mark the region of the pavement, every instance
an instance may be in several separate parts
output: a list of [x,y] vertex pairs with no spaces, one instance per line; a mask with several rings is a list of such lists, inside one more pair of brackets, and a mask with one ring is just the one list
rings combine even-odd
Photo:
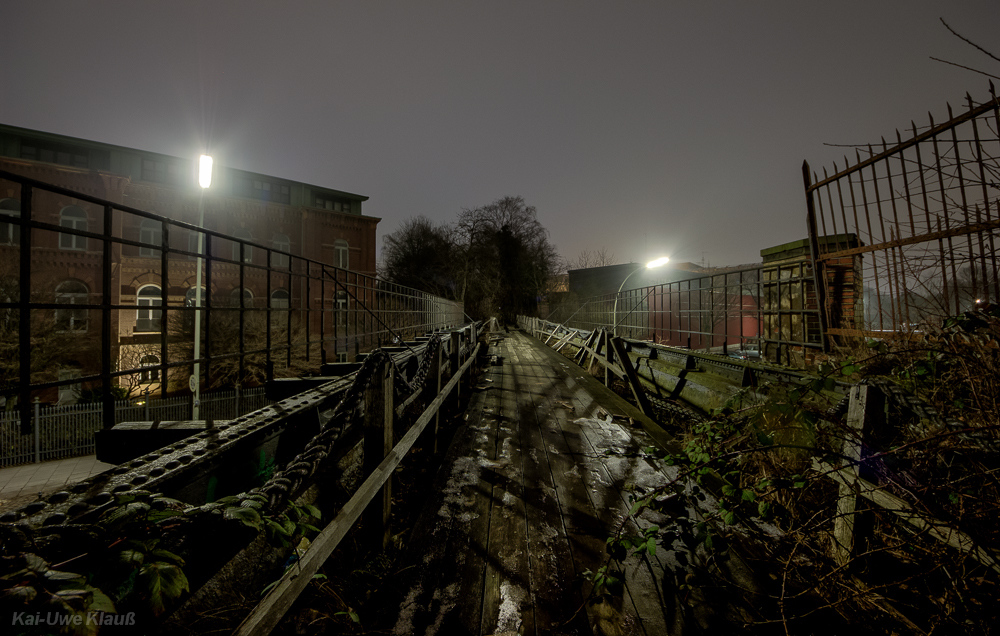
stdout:
[[0,511],[16,509],[38,498],[40,493],[47,494],[64,489],[68,485],[73,484],[94,475],[115,467],[115,465],[98,461],[95,455],[90,455],[59,460],[55,460],[39,463],[0,468]]

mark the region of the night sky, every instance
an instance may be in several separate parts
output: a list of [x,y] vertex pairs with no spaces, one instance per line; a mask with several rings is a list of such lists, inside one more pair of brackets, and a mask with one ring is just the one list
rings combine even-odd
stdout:
[[988,77],[928,59],[938,57],[1000,75],[1000,65],[955,37],[938,20],[942,17],[955,29],[1000,56],[998,0],[969,1],[705,2],[654,1],[300,2],[33,2],[8,0],[2,4],[0,122],[179,156],[195,157],[207,147],[221,164],[366,195],[365,214],[380,217],[379,240],[413,215],[450,223],[460,210],[518,194],[535,207],[561,255],[572,260],[583,250],[609,249],[621,263],[660,256],[720,265],[754,262],[762,248],[806,237],[801,161],[820,169],[854,150],[827,146],[895,139],[895,129],[946,118],[946,101],[958,108],[968,92],[979,102],[988,98]]

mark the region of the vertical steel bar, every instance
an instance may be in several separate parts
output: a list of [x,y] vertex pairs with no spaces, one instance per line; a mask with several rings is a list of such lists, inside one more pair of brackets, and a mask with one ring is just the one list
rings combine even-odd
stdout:
[[[919,143],[914,143],[916,154],[917,168],[920,185],[920,189],[927,227],[927,232],[932,232],[934,227],[931,221],[929,199],[927,191],[924,166],[923,166]],[[950,302],[949,295],[949,289],[947,275],[947,264],[944,257],[944,244],[942,239],[938,239],[942,282],[942,287],[943,301],[941,307],[946,315],[949,311]],[[915,140],[918,135],[917,129],[915,123],[911,122],[914,138]],[[937,228],[940,232],[941,225],[939,217],[937,223]]]
[[[273,262],[271,249],[267,249],[266,254],[265,311],[265,376],[268,381],[273,380],[270,373],[272,369],[272,321],[273,315],[272,286]],[[289,293],[288,303],[290,307],[291,304],[291,295]]]
[[[884,330],[884,311],[882,305],[881,281],[879,279],[877,263],[875,254],[872,252],[872,263],[878,319],[878,330]],[[858,217],[856,197],[854,191],[853,182],[850,171],[845,175],[847,180],[851,201],[856,231],[860,234],[861,228]],[[867,238],[870,244],[875,242],[870,223],[870,217],[866,208],[865,213],[867,224]],[[862,191],[864,190],[862,182]]]
[[[956,172],[961,202],[961,210],[964,217],[962,221],[967,227],[970,223],[970,216],[963,172],[963,167],[957,135],[957,124],[952,123],[950,127]],[[966,232],[967,246],[969,253],[969,269],[972,286],[972,290],[970,300],[974,300],[978,293],[977,274],[975,266],[975,254],[973,244],[973,237],[971,232]],[[948,108],[949,119],[954,119],[951,107],[949,103]],[[956,278],[956,288],[959,282]],[[952,254],[952,259],[956,255]]]
[[33,190],[31,186],[21,183],[20,237],[18,306],[19,316],[19,340],[18,344],[19,366],[19,407],[21,419],[21,434],[28,434],[31,430],[31,332],[32,328],[31,311],[31,256],[33,241],[32,225],[33,221]]
[[[983,146],[979,136],[977,119],[973,118],[971,122],[973,131],[974,146],[976,151],[976,159],[983,202],[983,216],[977,204],[976,209],[977,223],[981,223],[984,216],[987,223],[991,220],[988,185],[986,178],[983,156]],[[990,277],[986,260],[986,248],[984,242],[984,231],[979,233],[980,264],[983,280],[983,286],[984,296],[987,301],[991,301],[990,289]],[[987,231],[989,239],[989,250],[990,258],[994,260],[993,265],[994,272],[996,272],[996,255],[993,231]],[[973,107],[971,96],[967,94],[970,111]],[[996,286],[999,277],[995,273],[992,277]],[[994,294],[992,301],[997,301],[1000,297]]]
[[114,394],[112,390],[112,339],[111,316],[113,257],[112,251],[113,247],[112,239],[113,229],[113,211],[110,204],[105,204],[104,209],[102,247],[102,284],[101,307],[101,341],[102,345],[101,360],[102,408],[102,428],[107,431],[115,426],[115,413]]
[[[896,256],[893,252],[893,270],[897,277],[897,292],[901,309],[901,319],[905,319],[907,324],[911,324],[908,288],[905,273],[903,251],[900,245],[899,252],[898,274],[896,270]],[[897,199],[893,185],[893,176],[891,170],[891,162],[889,161],[887,144],[883,136],[882,140],[883,154],[887,155],[884,161],[886,170],[888,189],[893,218],[893,222],[890,231],[893,241],[901,236],[897,203]],[[876,183],[876,192],[878,192]]]
[[[902,309],[899,305],[901,298],[897,297],[898,289],[898,279],[894,280],[895,269],[890,267],[890,257],[883,249],[883,254],[886,264],[886,274],[888,282],[890,299],[890,309],[892,316],[892,328],[894,332],[902,321]],[[880,230],[879,242],[883,242],[887,240],[886,236],[884,219],[878,182],[877,163],[870,163],[872,181],[878,218],[878,226]],[[867,217],[869,204],[867,199],[866,190],[863,186],[864,203]],[[870,156],[874,155],[870,144],[868,147]],[[873,266],[875,263],[875,254],[873,254]]]
[[[939,219],[943,218],[945,231],[950,230],[950,221],[943,172],[941,162],[941,156],[938,146],[938,137],[936,133],[931,138],[941,200],[941,211]],[[948,248],[947,252],[952,276],[950,281],[954,284],[955,298],[955,314],[960,313],[960,294],[958,288],[958,277],[955,263],[953,242],[950,234],[947,238]],[[930,127],[934,127],[933,116],[929,113]]]

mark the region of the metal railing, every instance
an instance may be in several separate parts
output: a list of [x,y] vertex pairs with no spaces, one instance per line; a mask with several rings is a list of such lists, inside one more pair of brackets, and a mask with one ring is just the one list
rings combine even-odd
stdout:
[[572,327],[589,331],[602,327],[612,329],[619,335],[671,346],[710,351],[758,347],[767,358],[777,362],[796,363],[804,350],[819,350],[822,344],[812,271],[809,261],[800,259],[792,262],[766,263],[758,266],[723,270],[681,280],[628,290],[555,307],[549,319]]
[[[803,167],[811,238],[826,235],[841,238],[826,250],[813,243],[813,252],[822,285],[820,291],[827,334],[840,337],[873,335],[920,330],[925,324],[939,324],[942,318],[970,310],[978,304],[1000,301],[1000,285],[996,247],[1000,218],[1000,103],[991,84],[989,100],[978,105],[967,95],[967,110],[955,116],[948,104],[948,120],[937,125],[932,118],[922,130],[913,123],[906,141],[896,130],[896,144],[858,147],[852,165],[845,155],[844,170],[833,164],[833,174],[811,172],[807,162]],[[844,282],[837,279],[846,273],[851,279],[848,297],[843,295]]]
[[[132,390],[155,377],[160,397],[187,392],[195,361],[200,363],[203,389],[259,386],[268,378],[314,373],[325,362],[347,361],[384,343],[465,323],[462,305],[359,273],[58,186],[0,170],[0,397],[18,404],[23,433],[30,432],[33,400],[65,402],[68,394],[91,391],[104,407],[103,428],[113,427],[116,392]],[[195,307],[199,245],[205,246],[201,309]],[[194,360],[195,311],[201,314],[200,357]],[[204,204],[193,196],[178,203],[182,209]]]
[[[0,467],[86,455],[95,453],[94,433],[103,428],[103,405],[92,403],[68,405],[42,405],[36,402],[32,407],[32,435],[21,435],[19,414],[14,411],[0,412]],[[131,421],[170,421],[185,420],[191,417],[191,397],[183,396],[160,399],[147,397],[144,401],[115,401],[115,423]],[[202,394],[202,416],[208,419],[232,419],[270,405],[262,386],[244,390],[235,389]]]

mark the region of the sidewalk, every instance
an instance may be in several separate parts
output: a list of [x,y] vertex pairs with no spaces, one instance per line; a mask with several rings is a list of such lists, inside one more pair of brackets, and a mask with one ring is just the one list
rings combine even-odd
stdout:
[[115,467],[115,465],[99,462],[94,455],[55,460],[40,463],[0,468],[0,511],[10,510],[22,506],[35,500],[40,492],[46,494],[63,489],[66,485],[75,483],[93,475]]

